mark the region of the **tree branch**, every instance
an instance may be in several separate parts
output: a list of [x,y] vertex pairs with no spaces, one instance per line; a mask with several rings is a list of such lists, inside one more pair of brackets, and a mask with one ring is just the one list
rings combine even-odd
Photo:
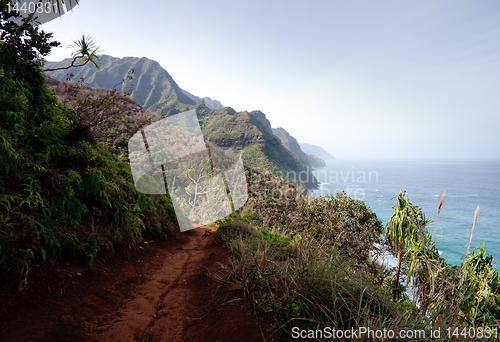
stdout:
[[74,57],[70,65],[69,66],[56,68],[50,69],[43,69],[41,70],[45,72],[50,71],[65,70],[70,68],[73,67],[80,67],[86,65],[90,60],[91,59],[87,59],[83,64],[75,65],[74,64],[77,59],[84,57],[84,56],[79,55]]

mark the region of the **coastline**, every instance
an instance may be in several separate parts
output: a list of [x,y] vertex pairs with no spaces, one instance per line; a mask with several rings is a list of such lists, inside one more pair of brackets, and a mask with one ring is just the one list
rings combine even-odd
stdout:
[[[500,200],[496,195],[496,190],[500,188],[500,179],[494,176],[500,174],[500,160],[457,160],[453,159],[439,160],[432,159],[392,160],[335,160],[327,160],[325,168],[319,168],[314,171],[315,175],[321,173],[333,176],[326,182],[319,176],[320,188],[311,195],[315,196],[344,191],[354,198],[365,202],[381,221],[384,226],[392,213],[392,207],[396,201],[391,199],[401,189],[406,189],[413,204],[421,207],[427,218],[433,218],[428,227],[431,232],[436,231],[435,239],[441,254],[450,264],[460,265],[470,239],[474,212],[479,204],[480,210],[471,245],[471,251],[481,243],[486,243],[486,251],[494,256],[494,266],[496,258],[500,256],[500,237],[495,233],[500,227],[500,213],[497,209],[500,205]],[[436,226],[435,219],[441,195],[445,190],[447,194]]]

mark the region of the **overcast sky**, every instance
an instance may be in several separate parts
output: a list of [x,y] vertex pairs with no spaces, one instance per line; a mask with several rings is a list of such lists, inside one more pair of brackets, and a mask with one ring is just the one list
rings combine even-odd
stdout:
[[[80,5],[63,17],[42,25],[43,30],[54,33],[55,39],[67,46],[83,34],[90,35],[105,53],[117,57],[131,56],[155,59],[168,71],[180,87],[200,97],[209,96],[238,111],[262,110],[274,127],[285,127],[298,141],[319,145],[340,159],[403,158],[500,158],[500,0],[386,1],[382,0],[306,1],[255,0],[247,1],[217,1],[187,0],[180,1],[80,0]],[[72,49],[56,48],[48,60],[60,60],[70,56]]]

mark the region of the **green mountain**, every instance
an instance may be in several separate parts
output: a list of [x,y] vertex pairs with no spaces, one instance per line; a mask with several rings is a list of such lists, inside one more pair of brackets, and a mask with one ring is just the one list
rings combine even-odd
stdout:
[[252,116],[256,118],[260,121],[264,128],[267,132],[273,134],[273,130],[272,130],[270,121],[266,118],[265,114],[258,110],[248,113]]
[[[62,70],[46,72],[47,75],[57,80],[64,81],[68,78],[67,74],[73,74],[72,80],[78,80],[83,77],[87,86],[108,89],[115,89],[120,92],[127,92],[133,83],[133,87],[130,97],[136,102],[146,109],[162,116],[183,111],[197,103],[182,91],[167,71],[161,67],[159,63],[153,60],[143,57],[142,58],[132,57],[116,58],[108,55],[104,55],[104,62],[99,70],[89,63],[82,67],[73,67],[67,70]],[[70,65],[72,59],[66,59],[60,62],[48,62],[44,65],[44,69],[51,69]],[[134,69],[133,80],[124,82],[121,81],[127,78],[128,72],[132,69]]]
[[335,157],[323,149],[322,147],[310,144],[302,143],[299,144],[302,150],[303,151],[308,154],[311,154],[325,160],[335,159]]
[[315,168],[318,168],[325,167],[326,164],[325,161],[318,157],[314,155],[305,153],[307,156],[309,160],[310,165]]
[[[84,83],[88,86],[115,90],[127,92],[131,84],[135,85],[130,94],[131,98],[146,109],[161,116],[166,116],[192,109],[196,109],[204,136],[208,141],[226,150],[233,150],[234,154],[241,153],[244,163],[248,166],[259,170],[263,172],[268,171],[282,177],[293,183],[297,183],[300,173],[307,188],[313,188],[317,186],[317,181],[308,168],[308,164],[283,145],[281,141],[272,133],[271,126],[264,113],[259,111],[249,112],[245,111],[237,113],[230,106],[211,110],[203,98],[196,103],[179,87],[166,70],[161,67],[158,63],[150,59],[130,57],[120,58],[105,56],[105,61],[99,70],[92,66],[87,66],[65,70],[46,72],[49,77],[62,81],[67,80],[67,73],[73,74],[73,81],[84,77]],[[70,59],[59,62],[47,62],[43,69],[62,67],[70,64]],[[128,74],[131,69],[135,70],[131,81],[121,82]]]
[[310,162],[308,156],[303,152],[296,139],[292,136],[282,127],[277,127],[279,128],[272,129],[273,133],[280,139],[284,146],[294,153],[305,164],[309,166]]
[[306,187],[311,188],[316,187],[317,182],[305,163],[284,146],[279,139],[268,130],[260,119],[251,112],[244,111],[236,112],[230,107],[214,110],[209,109],[201,100],[195,107],[202,127],[202,132],[208,141],[225,150],[230,149],[241,153],[244,163],[260,171],[269,171],[282,177],[293,183],[297,183],[298,175],[302,172],[307,174]]

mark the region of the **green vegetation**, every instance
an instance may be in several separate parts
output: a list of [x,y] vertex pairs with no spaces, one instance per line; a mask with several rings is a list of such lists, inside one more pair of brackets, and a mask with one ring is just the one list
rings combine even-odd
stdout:
[[395,317],[396,311],[389,299],[388,292],[379,289],[365,272],[361,272],[350,260],[340,256],[336,250],[332,250],[327,254],[328,247],[319,245],[312,240],[302,238],[301,234],[292,238],[262,230],[257,236],[231,240],[229,246],[233,256],[216,276],[224,285],[236,290],[235,295],[249,298],[262,312],[272,314],[274,321],[272,329],[278,338],[284,333],[290,334],[292,325],[307,329],[329,326],[339,329],[349,329],[354,326],[382,327],[386,321]]
[[[301,187],[296,188],[279,178],[247,168],[250,197],[245,206],[236,213],[219,221],[217,235],[226,245],[230,253],[227,261],[214,276],[220,281],[219,297],[222,303],[239,298],[246,299],[271,321],[271,332],[276,339],[291,333],[292,326],[307,329],[368,327],[372,329],[418,329],[428,333],[435,328],[482,328],[494,326],[500,319],[500,278],[483,246],[466,254],[459,267],[449,265],[440,257],[421,209],[411,203],[403,190],[397,197],[398,202],[384,232],[383,225],[364,203],[353,199],[342,193],[316,198],[309,197]],[[25,24],[21,26],[7,22],[6,1],[1,0],[0,35],[0,284],[14,284],[20,288],[33,263],[48,262],[73,258],[92,264],[99,253],[137,244],[145,234],[168,236],[173,233],[175,216],[169,196],[149,196],[136,192],[125,158],[124,142],[141,127],[158,118],[127,106],[125,98],[112,91],[91,89],[81,85],[53,84],[66,105],[56,99],[54,91],[47,87],[41,68],[42,60],[57,43],[50,42],[51,35]],[[211,143],[221,147],[231,146],[258,165],[271,171],[300,169],[300,160],[287,157],[285,147],[248,113],[235,113],[230,107],[211,111],[200,102],[196,107],[205,133],[209,134]],[[373,260],[372,256],[388,250],[398,257],[395,275]],[[454,340],[467,340],[468,336],[457,333]],[[407,279],[402,285],[399,277]]]
[[217,233],[226,243],[231,253],[231,257],[215,276],[221,282],[221,291],[227,295],[227,290],[231,288],[234,296],[250,299],[264,314],[271,315],[273,319],[272,332],[278,337],[290,333],[293,326],[309,329],[328,326],[340,329],[349,329],[354,326],[382,327],[397,317],[396,305],[390,301],[391,291],[382,285],[386,275],[381,267],[371,261],[369,254],[377,248],[374,244],[379,243],[383,229],[381,223],[363,202],[356,201],[342,193],[332,196],[310,198],[304,194],[302,189],[296,189],[279,179],[260,173],[249,173],[251,199],[237,215],[221,220]]
[[[19,281],[21,274],[27,274],[32,262],[48,261],[53,262],[61,258],[78,258],[92,265],[97,253],[139,243],[144,234],[169,235],[175,226],[173,222],[174,214],[169,198],[165,196],[147,196],[135,191],[128,165],[108,151],[106,147],[96,142],[90,126],[93,119],[86,110],[75,111],[65,106],[56,99],[53,91],[44,86],[44,73],[40,70],[41,60],[58,43],[50,42],[51,35],[25,23],[21,26],[5,21],[12,15],[5,11],[6,1],[2,1],[0,24],[0,175],[0,283]],[[96,103],[86,103],[86,108],[92,107]]]
[[114,90],[92,88],[85,86],[82,79],[75,84],[65,83],[48,78],[46,80],[47,86],[54,90],[58,100],[74,110],[75,116],[74,126],[78,126],[89,127],[91,135],[102,144],[106,146],[112,153],[126,158],[128,151],[127,147],[128,141],[139,129],[146,126],[159,119],[159,117],[145,110],[140,106],[125,95]]
[[[395,272],[394,289],[394,296],[397,297],[402,259],[404,253],[417,244],[417,249],[411,249],[419,251],[426,248],[428,243],[424,243],[422,246],[418,245],[421,240],[421,233],[430,220],[426,220],[420,208],[412,205],[409,201],[405,191],[401,190],[397,198],[399,204],[393,207],[394,212],[387,224],[387,235],[390,243],[394,251],[397,255],[397,263]],[[411,266],[413,266],[416,259],[414,255]]]
[[[397,197],[398,203],[385,231],[376,217],[363,202],[356,201],[342,193],[331,196],[312,198],[269,175],[253,173],[249,175],[251,198],[238,214],[220,221],[220,227],[217,233],[231,252],[229,261],[213,276],[220,281],[220,298],[222,302],[232,301],[235,297],[245,299],[272,322],[271,332],[276,339],[292,333],[292,326],[304,329],[322,329],[326,327],[346,330],[359,327],[393,330],[396,334],[403,329],[416,329],[425,332],[428,340],[450,340],[445,333],[449,327],[453,333],[451,340],[468,340],[462,329],[474,327],[485,338],[500,318],[499,274],[491,265],[492,257],[486,255],[484,246],[464,256],[461,267],[448,265],[440,256],[431,235],[426,227],[429,222],[419,208],[410,203],[404,190]],[[405,275],[406,285],[401,285],[396,275],[374,261],[371,255],[387,250],[399,256],[399,273]],[[430,339],[430,332],[439,328],[442,332],[440,339]],[[359,340],[373,340],[365,336]]]

